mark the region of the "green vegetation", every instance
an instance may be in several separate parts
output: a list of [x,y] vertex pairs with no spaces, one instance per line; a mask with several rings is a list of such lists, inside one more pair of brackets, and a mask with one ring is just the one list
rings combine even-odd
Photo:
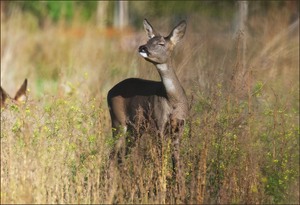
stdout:
[[[9,94],[15,92],[24,78],[28,78],[29,100],[21,105],[9,104],[1,110],[1,203],[145,203],[174,203],[176,196],[172,175],[172,166],[170,158],[172,145],[169,137],[159,139],[150,131],[136,139],[119,168],[111,166],[114,162],[109,157],[113,146],[117,141],[111,137],[110,119],[106,102],[107,91],[116,83],[128,77],[137,77],[149,79],[159,79],[155,68],[138,55],[137,48],[147,40],[142,27],[143,11],[149,15],[154,25],[166,31],[177,23],[177,18],[186,17],[188,24],[186,36],[175,51],[174,66],[190,101],[190,113],[181,142],[180,150],[184,176],[185,188],[179,192],[185,196],[184,202],[196,204],[259,204],[299,204],[299,27],[289,32],[290,9],[282,1],[249,5],[249,34],[247,38],[246,65],[242,65],[240,51],[243,34],[233,37],[233,0],[222,3],[192,1],[188,3],[167,2],[169,11],[163,2],[133,3],[131,20],[134,25],[132,29],[122,31],[109,27],[100,29],[95,26],[96,2],[26,2],[8,2],[5,17],[1,17],[1,85]],[[109,3],[108,10],[113,11],[113,4]]]

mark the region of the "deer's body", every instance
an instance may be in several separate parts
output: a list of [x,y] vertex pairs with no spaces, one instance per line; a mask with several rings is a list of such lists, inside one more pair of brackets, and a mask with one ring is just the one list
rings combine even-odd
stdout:
[[[135,118],[139,115],[139,106],[143,111],[142,115],[151,115],[151,118],[155,119],[157,128],[162,131],[164,122],[167,120],[167,117],[170,112],[170,107],[167,101],[164,97],[166,93],[164,87],[161,82],[150,81],[141,79],[134,78],[130,78],[123,81],[119,83],[108,93],[109,103],[111,106],[110,110],[112,118],[112,127],[118,129],[121,127],[127,130],[130,125],[135,122]],[[141,87],[147,89],[146,92],[141,91]],[[116,113],[115,110],[119,110]]]
[[[177,78],[173,79],[165,78],[160,82],[156,81],[152,81],[134,78],[130,78],[123,81],[114,86],[109,92],[108,96],[112,121],[112,127],[116,129],[125,128],[126,131],[133,124],[135,124],[135,119],[141,113],[138,113],[142,108],[143,114],[146,119],[150,117],[154,120],[156,128],[159,134],[163,134],[167,124],[171,120],[185,120],[188,109],[186,96]],[[179,98],[171,92],[179,89],[182,92]],[[160,71],[163,72],[173,72],[173,70],[168,71]]]

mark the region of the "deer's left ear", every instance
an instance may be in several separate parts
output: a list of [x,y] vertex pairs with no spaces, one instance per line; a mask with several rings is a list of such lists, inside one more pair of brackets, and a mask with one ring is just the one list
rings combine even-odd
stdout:
[[27,79],[25,79],[22,85],[17,92],[14,98],[15,100],[20,101],[25,101],[26,99],[27,82]]
[[157,36],[159,35],[155,30],[151,24],[146,20],[148,19],[144,19],[144,28],[147,34],[149,39],[154,38],[152,37]]
[[172,31],[168,37],[174,46],[175,45],[183,38],[183,37],[185,33],[186,29],[186,24],[187,26],[186,20],[185,22],[184,20],[180,22]]

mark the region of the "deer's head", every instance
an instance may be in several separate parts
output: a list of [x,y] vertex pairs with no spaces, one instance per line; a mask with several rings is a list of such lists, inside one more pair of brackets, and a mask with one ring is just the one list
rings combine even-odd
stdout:
[[168,36],[164,37],[162,36],[155,30],[154,29],[149,22],[145,19],[144,22],[144,28],[149,38],[148,42],[146,44],[139,47],[139,52],[141,56],[142,56],[147,60],[155,64],[163,64],[167,62],[170,57],[173,50],[175,46],[183,37],[185,33],[186,27],[186,23],[185,21],[181,21],[171,32]]
[[23,83],[16,93],[14,98],[10,97],[4,90],[1,86],[0,89],[0,95],[1,107],[4,107],[6,103],[7,100],[9,100],[13,102],[14,103],[18,103],[26,100],[27,81],[27,79],[25,79]]

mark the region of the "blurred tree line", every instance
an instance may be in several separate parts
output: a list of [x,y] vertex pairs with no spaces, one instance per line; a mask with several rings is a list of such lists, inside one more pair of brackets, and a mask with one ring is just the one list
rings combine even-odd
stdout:
[[[129,24],[135,26],[139,26],[140,20],[146,17],[150,18],[158,16],[161,17],[169,17],[175,21],[179,18],[184,18],[189,15],[194,13],[204,15],[208,15],[213,18],[231,18],[237,10],[237,1],[232,0],[222,1],[1,1],[1,19],[11,15],[15,9],[19,9],[22,12],[28,12],[36,18],[38,19],[39,26],[43,27],[48,20],[54,23],[62,20],[70,24],[73,20],[89,21],[93,22],[99,27],[116,27],[121,28],[125,27]],[[292,1],[281,0],[277,1],[256,1],[249,3],[249,10],[263,12],[273,7],[279,7],[288,6],[291,10],[292,15],[297,16],[299,12],[299,1]]]

